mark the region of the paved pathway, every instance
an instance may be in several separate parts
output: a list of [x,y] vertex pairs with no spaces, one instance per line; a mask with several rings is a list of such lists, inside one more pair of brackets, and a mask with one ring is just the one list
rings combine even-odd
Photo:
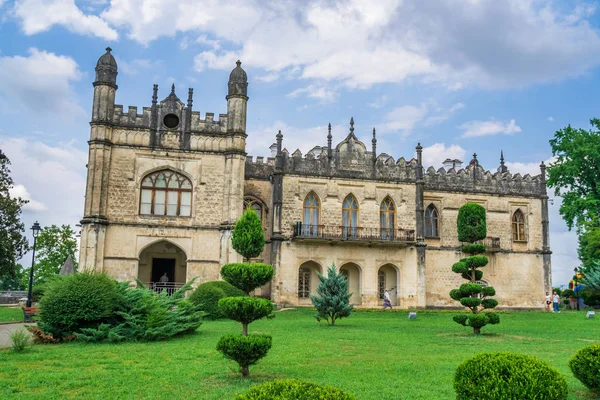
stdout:
[[[10,338],[11,333],[20,329],[24,329],[25,323],[15,323],[11,324],[0,324],[0,348],[7,347],[12,347],[12,342]],[[32,324],[27,324],[30,325]]]

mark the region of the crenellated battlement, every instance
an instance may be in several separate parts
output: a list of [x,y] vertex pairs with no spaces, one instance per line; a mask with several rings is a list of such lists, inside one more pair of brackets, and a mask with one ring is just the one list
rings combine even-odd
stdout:
[[254,161],[252,156],[247,156],[245,163],[245,179],[258,179],[265,180],[274,174],[275,170],[275,158],[271,157],[266,158],[259,156],[257,156]]

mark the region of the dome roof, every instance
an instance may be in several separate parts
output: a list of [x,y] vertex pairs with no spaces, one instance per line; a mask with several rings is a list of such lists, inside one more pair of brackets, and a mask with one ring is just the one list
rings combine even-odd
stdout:
[[241,61],[237,60],[236,64],[238,65],[234,68],[230,74],[229,81],[232,82],[241,82],[245,83],[248,81],[246,72],[241,68]]
[[116,86],[116,77],[118,73],[117,65],[116,61],[114,57],[111,53],[112,49],[109,47],[106,48],[106,53],[99,58],[95,69],[96,73],[96,83],[103,83]]

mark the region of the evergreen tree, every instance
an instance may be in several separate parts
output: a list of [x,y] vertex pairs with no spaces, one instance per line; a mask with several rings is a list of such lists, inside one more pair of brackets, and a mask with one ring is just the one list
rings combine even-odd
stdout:
[[0,288],[7,289],[16,282],[18,273],[17,266],[17,261],[22,258],[29,248],[28,242],[23,234],[25,230],[24,225],[20,219],[22,208],[28,201],[20,198],[11,196],[10,191],[15,186],[10,175],[10,161],[0,150]]
[[318,277],[320,281],[317,291],[318,296],[314,295],[309,296],[318,313],[315,317],[319,320],[324,319],[333,326],[336,320],[344,317],[348,317],[353,309],[353,305],[348,302],[353,293],[348,293],[348,283],[345,277],[336,270],[335,264],[332,264],[328,269],[326,277],[318,272]]
[[36,242],[36,261],[34,271],[34,280],[35,284],[42,283],[54,275],[59,274],[62,266],[70,255],[73,260],[75,271],[77,270],[77,263],[75,254],[77,249],[77,243],[74,230],[68,225],[63,225],[60,227],[53,225],[42,228]]
[[454,317],[454,321],[464,326],[472,326],[475,335],[479,334],[482,327],[488,324],[499,324],[499,316],[492,312],[481,313],[482,309],[494,309],[498,304],[497,300],[489,298],[495,295],[495,289],[490,286],[484,287],[476,282],[482,279],[484,273],[478,269],[484,267],[489,263],[487,257],[480,255],[486,251],[485,245],[475,243],[484,239],[487,233],[485,208],[475,203],[467,203],[459,209],[457,223],[458,241],[470,243],[462,246],[462,252],[469,254],[470,256],[462,259],[452,266],[452,271],[461,274],[462,278],[470,282],[461,285],[459,289],[455,289],[450,292],[450,296],[472,311],[473,315],[458,315]]
[[250,258],[257,257],[262,252],[265,242],[261,221],[256,212],[251,209],[247,209],[242,216],[236,223],[232,235],[232,247],[248,262]]

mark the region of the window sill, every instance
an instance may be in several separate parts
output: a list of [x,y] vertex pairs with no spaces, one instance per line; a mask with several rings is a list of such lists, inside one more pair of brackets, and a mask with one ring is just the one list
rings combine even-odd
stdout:
[[180,219],[187,219],[192,217],[190,216],[179,216],[163,215],[143,214],[139,214],[138,217],[145,218],[157,218]]
[[427,239],[431,239],[438,240],[442,238],[439,236],[430,236],[428,237],[426,236],[423,238]]
[[526,243],[529,241],[525,240],[513,240],[514,243]]

